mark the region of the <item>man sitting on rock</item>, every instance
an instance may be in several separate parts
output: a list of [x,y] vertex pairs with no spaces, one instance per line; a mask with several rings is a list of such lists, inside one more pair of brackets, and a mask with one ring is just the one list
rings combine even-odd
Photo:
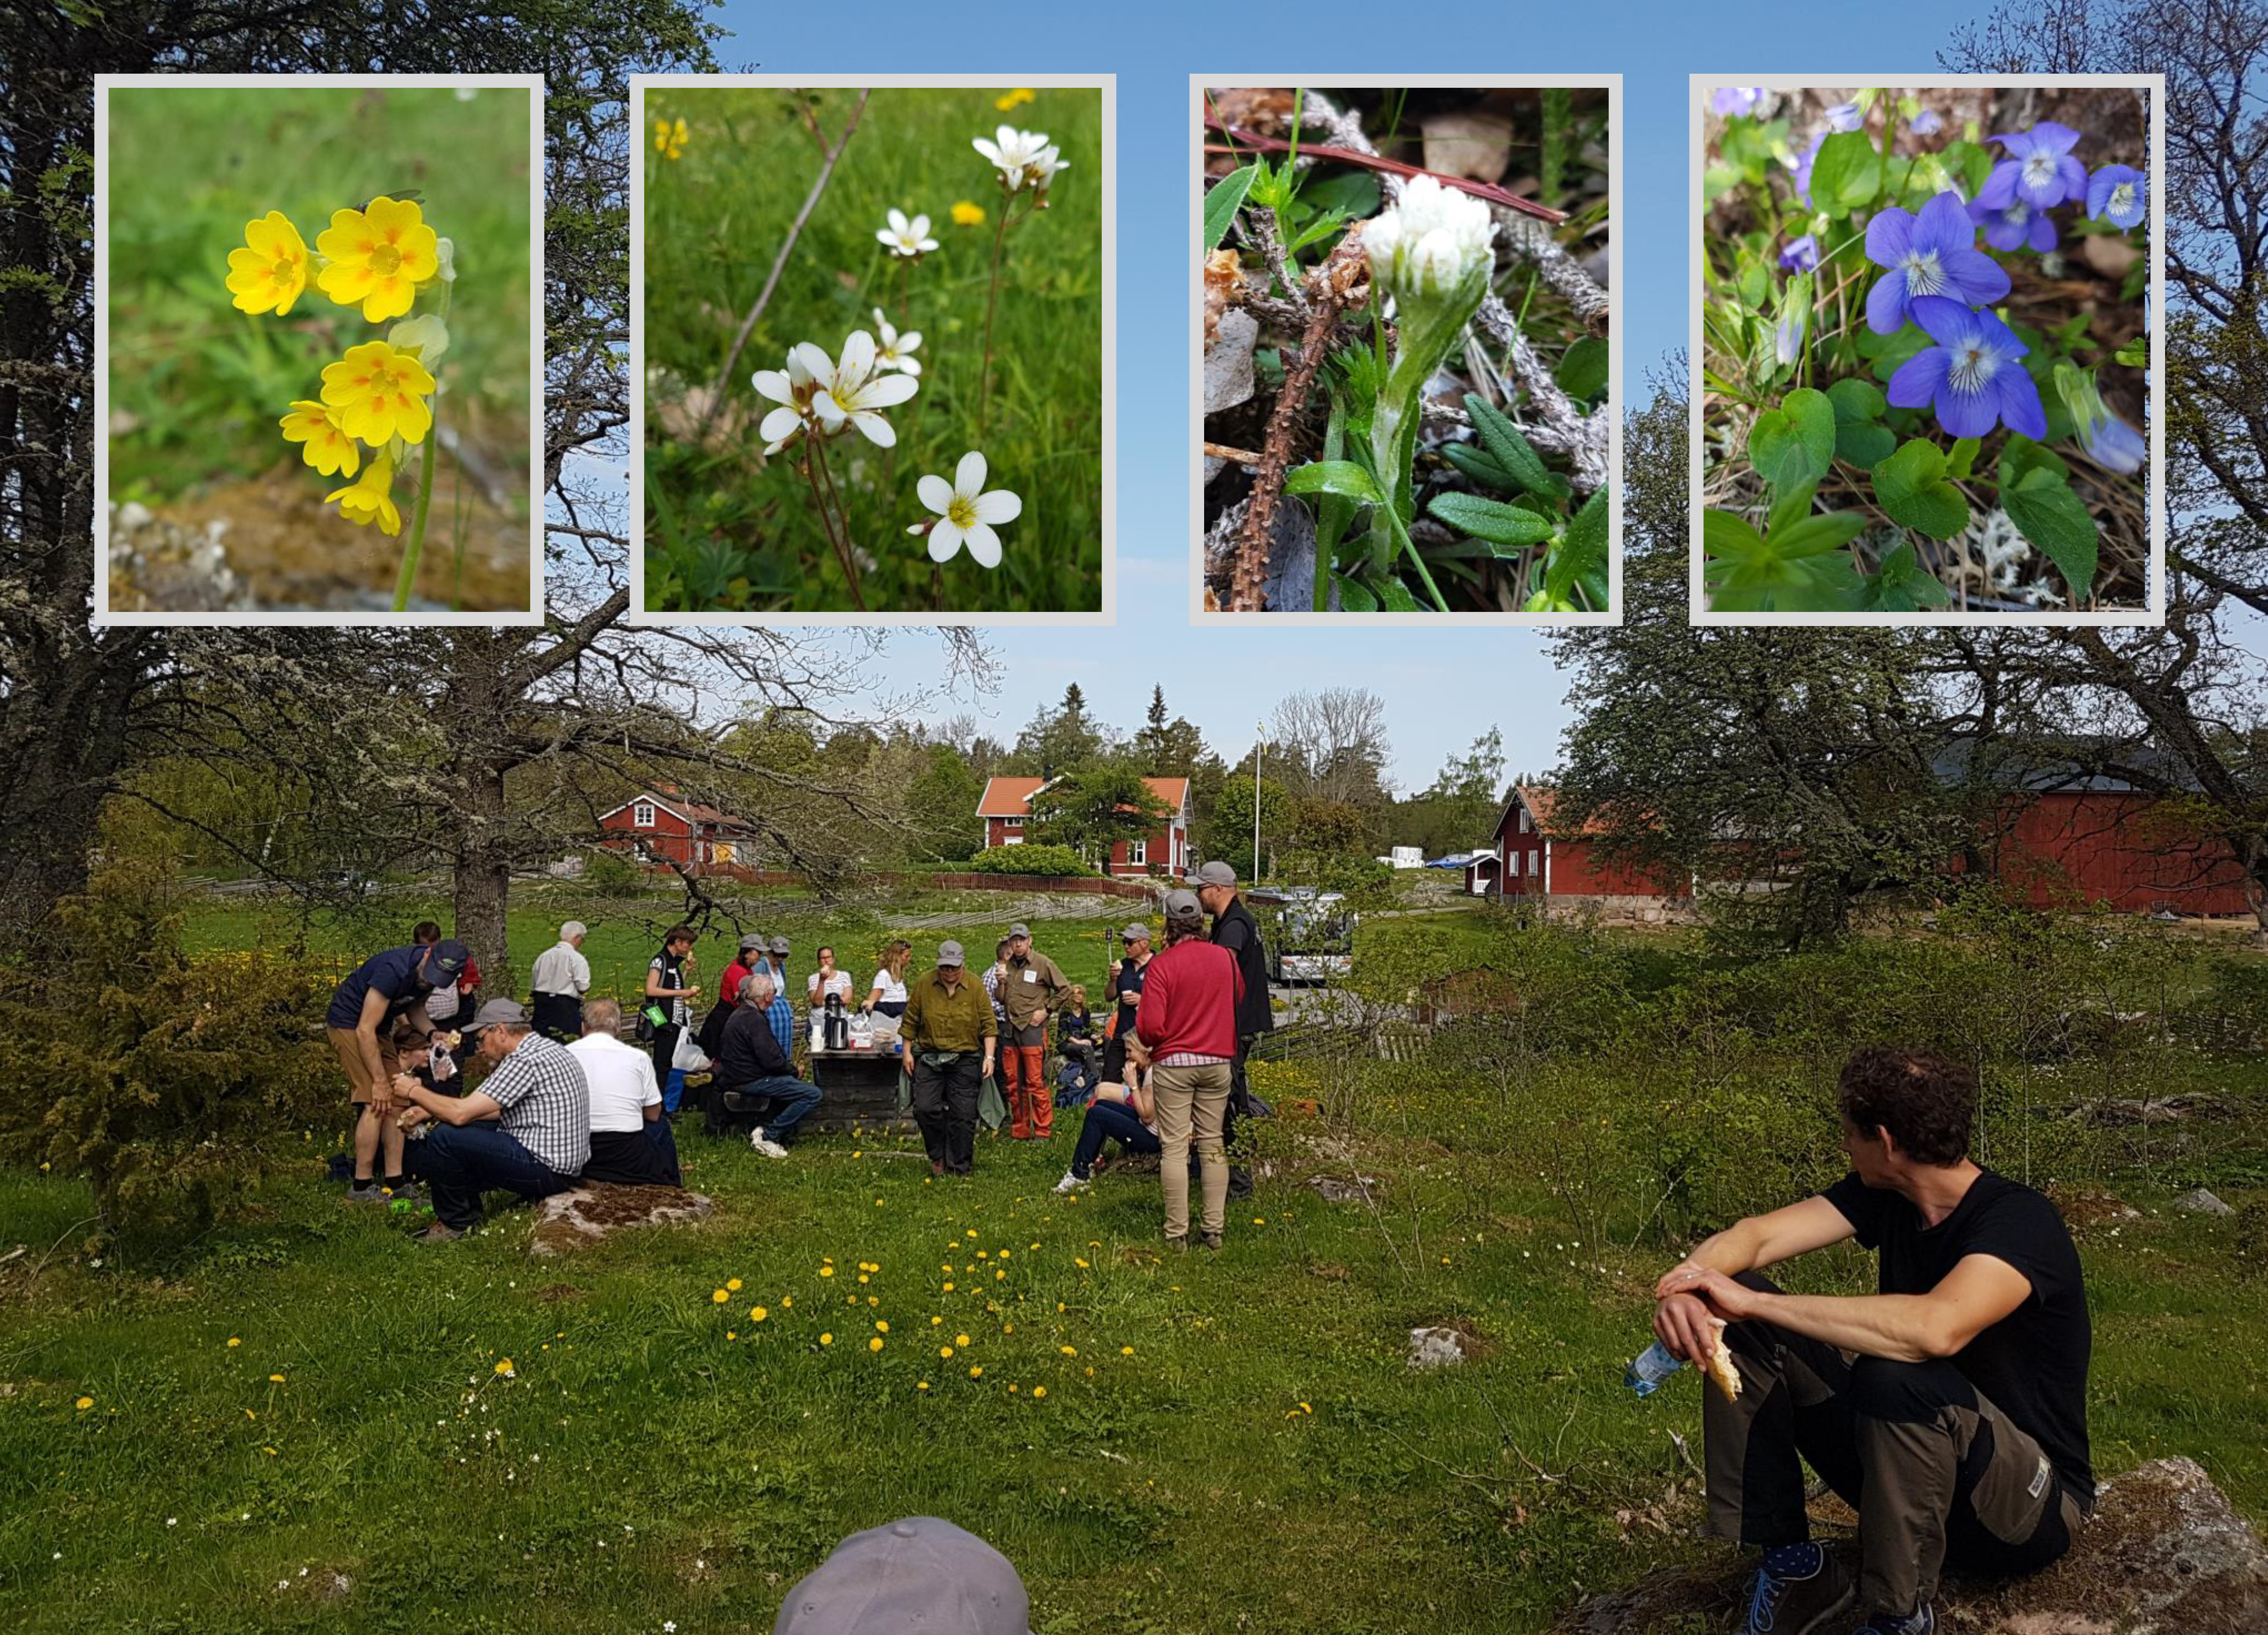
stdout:
[[[1762,1551],[1747,1617],[1750,1635],[1933,1635],[1940,1567],[1996,1575],[2031,1572],[2061,1558],[2095,1504],[2084,1400],[2092,1337],[2079,1256],[2059,1214],[2045,1196],[1970,1161],[1977,1085],[1971,1069],[1931,1052],[1876,1045],[1854,1054],[1838,1079],[1842,1144],[1854,1172],[1818,1196],[1740,1222],[1706,1240],[1659,1281],[1654,1329],[1667,1350],[1697,1365],[1712,1355],[1718,1319],[1742,1388],[1733,1400],[1712,1385],[1704,1390],[1709,1530]],[[1757,1274],[1760,1269],[1853,1237],[1878,1256],[1878,1294],[1860,1296],[1789,1295]],[[1861,1567],[1855,1587],[1840,1562],[1808,1539],[1803,1460],[1858,1512]]]
[[405,1131],[431,1120],[437,1125],[423,1140],[419,1168],[430,1189],[437,1219],[416,1236],[423,1241],[445,1241],[462,1237],[481,1224],[482,1192],[504,1189],[531,1201],[573,1187],[590,1154],[590,1095],[580,1060],[566,1047],[534,1031],[526,1010],[512,1000],[497,998],[481,1005],[468,1036],[477,1031],[476,1054],[490,1070],[478,1088],[462,1096],[440,1095],[404,1074],[393,1079],[394,1099],[409,1104],[399,1119]]
[[649,1053],[621,1041],[621,1005],[611,998],[582,1003],[581,1036],[567,1049],[581,1064],[590,1088],[591,1153],[581,1175],[584,1181],[633,1185],[681,1186],[681,1172],[670,1122],[662,1116],[662,1095]]
[[766,1122],[750,1132],[753,1149],[769,1158],[784,1159],[798,1124],[822,1101],[821,1089],[794,1076],[792,1057],[784,1049],[770,1013],[778,992],[770,972],[761,968],[743,981],[739,1004],[726,1024],[713,1074],[720,1096],[726,1092],[747,1101],[770,1101],[771,1104]]

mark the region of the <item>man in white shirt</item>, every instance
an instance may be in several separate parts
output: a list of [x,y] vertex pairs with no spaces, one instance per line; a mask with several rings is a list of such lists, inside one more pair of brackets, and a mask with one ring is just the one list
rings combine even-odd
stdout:
[[583,1032],[583,998],[591,983],[590,968],[580,949],[587,931],[581,922],[571,921],[561,925],[558,943],[537,956],[530,974],[533,1017],[537,1030],[571,1046]]
[[668,1119],[662,1116],[661,1098],[650,1053],[620,1041],[621,1009],[617,1001],[601,998],[582,1005],[584,1034],[567,1049],[580,1061],[590,1086],[591,1153],[580,1175],[584,1182],[681,1186],[679,1159]]

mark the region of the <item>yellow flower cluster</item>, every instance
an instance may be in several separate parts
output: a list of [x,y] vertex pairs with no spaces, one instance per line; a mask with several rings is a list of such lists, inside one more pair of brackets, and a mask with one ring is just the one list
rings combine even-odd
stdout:
[[689,139],[689,131],[685,121],[681,118],[674,121],[659,120],[655,122],[655,148],[667,159],[673,161],[680,159]]
[[[429,313],[394,326],[387,338],[350,346],[342,358],[323,368],[318,396],[293,401],[277,423],[284,441],[299,446],[304,464],[321,475],[356,479],[324,496],[346,521],[399,535],[402,519],[391,494],[393,478],[408,446],[423,443],[432,430],[433,364],[449,344],[445,323]],[[452,247],[426,221],[417,200],[381,195],[359,206],[337,210],[316,240],[313,258],[297,226],[276,210],[246,225],[244,247],[230,253],[225,284],[238,311],[287,316],[313,280],[319,291],[376,326],[408,316],[423,291],[441,285],[443,310],[454,274]]]

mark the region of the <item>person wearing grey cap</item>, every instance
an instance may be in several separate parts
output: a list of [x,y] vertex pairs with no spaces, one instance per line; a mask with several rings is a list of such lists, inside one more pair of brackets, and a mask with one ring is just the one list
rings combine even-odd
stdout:
[[982,1080],[992,1072],[998,1027],[992,1005],[980,984],[967,979],[963,946],[954,939],[940,943],[935,969],[909,983],[906,1007],[900,1020],[903,1071],[909,1076],[911,1101],[933,1175],[973,1175],[973,1152]]
[[1108,977],[1105,998],[1115,1003],[1116,1012],[1110,1022],[1101,1071],[1104,1082],[1127,1083],[1126,1064],[1128,1042],[1132,1038],[1136,1013],[1145,971],[1152,956],[1152,930],[1145,922],[1130,922],[1120,932],[1123,955]]
[[1205,939],[1203,910],[1195,895],[1175,889],[1165,900],[1167,947],[1149,964],[1137,1014],[1137,1036],[1152,1065],[1150,1081],[1160,1145],[1166,1240],[1177,1249],[1188,1248],[1190,1153],[1193,1138],[1202,1172],[1201,1241],[1208,1248],[1221,1247],[1229,1175],[1222,1133],[1236,1039],[1236,1009],[1244,988],[1235,955]]
[[481,1223],[482,1192],[503,1189],[532,1200],[573,1187],[590,1156],[590,1094],[581,1061],[568,1048],[534,1031],[527,1012],[515,1001],[497,998],[482,1005],[468,1032],[490,1072],[478,1088],[460,1097],[438,1094],[402,1074],[394,1080],[395,1099],[409,1103],[398,1120],[405,1131],[431,1120],[436,1126],[423,1142],[419,1167],[431,1191],[437,1220],[416,1236],[427,1242],[460,1239]]
[[[1256,920],[1236,890],[1237,877],[1232,865],[1216,859],[1203,865],[1197,873],[1197,895],[1212,920],[1211,940],[1234,954],[1243,977],[1244,991],[1237,1011],[1237,1049],[1232,1064],[1232,1087],[1223,1139],[1233,1150],[1236,1120],[1252,1112],[1245,1067],[1256,1035],[1274,1030],[1267,974],[1267,956]],[[1241,1198],[1251,1195],[1250,1174],[1242,1166],[1231,1164],[1230,1197]]]
[[1000,975],[998,999],[1008,1020],[1001,1042],[1004,1092],[1009,1107],[1012,1139],[1051,1139],[1053,1096],[1045,1081],[1044,1067],[1049,1018],[1070,1002],[1071,985],[1053,959],[1034,949],[1029,927],[1019,923],[1010,927],[1005,968]]
[[560,926],[558,942],[537,956],[529,974],[534,1025],[540,1032],[563,1043],[571,1043],[581,1036],[583,1000],[591,983],[590,966],[579,949],[588,932],[581,922],[570,920]]
[[773,1635],[1029,1635],[1029,1598],[1013,1565],[998,1550],[967,1531],[937,1517],[910,1517],[850,1536],[840,1543],[822,1565],[791,1588],[776,1618]]

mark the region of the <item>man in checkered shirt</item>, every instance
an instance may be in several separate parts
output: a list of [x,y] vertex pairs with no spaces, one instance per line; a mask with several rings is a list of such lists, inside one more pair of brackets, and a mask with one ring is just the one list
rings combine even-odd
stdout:
[[589,1156],[590,1094],[581,1062],[567,1048],[533,1030],[526,1011],[515,1001],[497,998],[483,1005],[473,1021],[477,1057],[490,1069],[477,1090],[461,1097],[441,1096],[402,1075],[394,1081],[396,1097],[409,1104],[401,1118],[405,1131],[431,1120],[435,1127],[417,1145],[419,1172],[429,1186],[438,1220],[416,1235],[423,1241],[445,1241],[462,1237],[482,1221],[482,1193],[500,1189],[532,1200],[573,1187]]

